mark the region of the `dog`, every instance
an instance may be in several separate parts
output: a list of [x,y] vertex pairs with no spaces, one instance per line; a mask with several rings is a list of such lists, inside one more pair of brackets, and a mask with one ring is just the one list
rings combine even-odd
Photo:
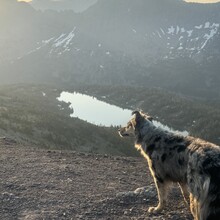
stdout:
[[159,204],[155,207],[150,207],[147,212],[158,212],[164,209],[167,202],[168,188],[172,182],[178,183],[180,187],[184,198],[186,202],[190,199],[190,210],[195,220],[220,220],[220,147],[214,144],[201,139],[188,136],[183,136],[172,132],[166,131],[161,128],[154,125],[152,117],[140,111],[134,111],[132,119],[127,123],[126,127],[122,127],[118,130],[120,137],[135,136],[135,146],[148,161],[149,168],[154,180],[157,189]]

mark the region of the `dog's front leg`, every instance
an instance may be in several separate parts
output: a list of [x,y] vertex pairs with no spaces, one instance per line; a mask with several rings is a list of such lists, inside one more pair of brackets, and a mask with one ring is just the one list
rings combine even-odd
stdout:
[[159,203],[158,204],[156,207],[150,207],[148,210],[148,212],[155,212],[153,213],[159,212],[165,207],[167,199],[168,191],[168,184],[157,180],[156,178],[155,181],[155,182],[157,190]]

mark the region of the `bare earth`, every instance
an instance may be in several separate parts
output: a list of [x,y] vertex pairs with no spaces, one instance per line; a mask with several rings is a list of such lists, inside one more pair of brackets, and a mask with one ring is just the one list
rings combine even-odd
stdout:
[[[0,138],[0,162],[1,166],[0,175],[0,219],[4,220],[25,219],[29,220],[70,219],[76,220],[80,219],[85,220],[89,219],[118,220],[147,220],[151,219],[170,220],[188,220],[192,219],[189,210],[185,206],[178,188],[174,185],[169,201],[169,205],[166,210],[161,213],[156,215],[147,213],[148,207],[157,205],[157,197],[153,182],[147,167],[147,163],[143,158],[119,157],[96,155],[66,151],[56,151],[42,150],[27,146],[22,146],[12,140],[5,138]],[[147,186],[138,191],[134,192],[137,188]]]

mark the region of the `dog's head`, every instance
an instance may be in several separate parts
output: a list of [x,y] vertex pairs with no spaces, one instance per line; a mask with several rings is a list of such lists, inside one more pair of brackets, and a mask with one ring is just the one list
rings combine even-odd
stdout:
[[123,127],[121,127],[118,131],[120,136],[123,137],[134,137],[135,135],[135,130],[138,128],[142,127],[142,125],[148,121],[152,121],[153,119],[152,117],[146,114],[141,111],[135,111],[133,112],[132,113],[133,117],[131,119],[127,124],[127,126]]

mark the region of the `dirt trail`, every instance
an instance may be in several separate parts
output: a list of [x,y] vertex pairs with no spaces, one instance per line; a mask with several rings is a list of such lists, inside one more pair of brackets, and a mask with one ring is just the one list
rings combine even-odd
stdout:
[[[188,209],[185,206],[179,191],[175,186],[171,192],[169,207],[159,215],[149,215],[147,212],[148,207],[157,204],[157,198],[155,188],[148,170],[146,161],[142,158],[134,158],[106,156],[96,155],[66,151],[54,151],[37,149],[30,146],[21,146],[11,139],[0,138],[0,162],[1,166],[0,175],[0,219],[4,220],[25,219],[30,220],[69,219],[78,220],[94,219],[125,220],[129,219],[138,220],[158,219],[171,220],[188,220],[192,219]],[[146,189],[134,193],[134,190],[145,185]]]

